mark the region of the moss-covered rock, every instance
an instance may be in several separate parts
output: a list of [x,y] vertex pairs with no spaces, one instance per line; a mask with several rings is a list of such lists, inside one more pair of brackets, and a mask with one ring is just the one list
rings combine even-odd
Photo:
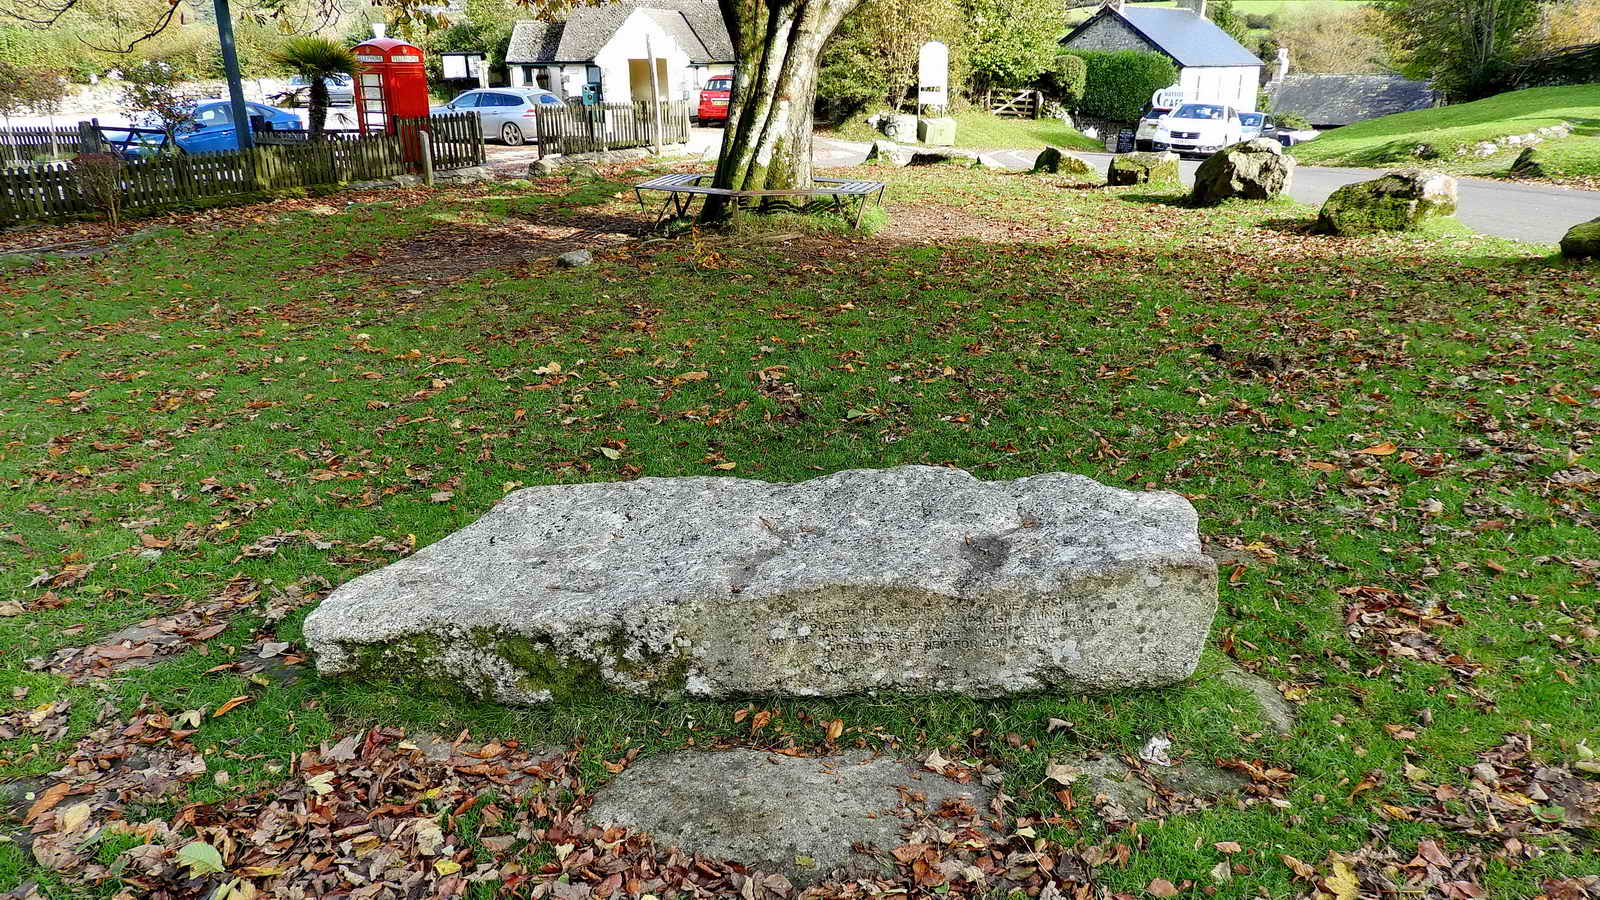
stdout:
[[1093,169],[1089,164],[1054,147],[1046,147],[1036,158],[1032,171],[1038,173],[1082,175],[1093,175]]
[[1439,172],[1426,170],[1403,170],[1389,173],[1375,180],[1345,186],[1336,190],[1325,203],[1318,218],[1318,231],[1338,235],[1358,235],[1380,232],[1414,230],[1430,219],[1454,215],[1457,207],[1457,183],[1455,178]]
[[1113,159],[1108,170],[1107,180],[1109,185],[1120,186],[1147,184],[1175,184],[1180,183],[1179,157],[1172,153],[1136,152],[1117,156]]
[[1281,144],[1272,139],[1255,139],[1227,147],[1205,160],[1196,172],[1192,198],[1197,205],[1212,206],[1233,198],[1260,200],[1273,199],[1289,189],[1296,164],[1295,158],[1285,153]]
[[1575,258],[1600,259],[1600,217],[1572,227],[1560,242],[1561,252],[1565,257]]

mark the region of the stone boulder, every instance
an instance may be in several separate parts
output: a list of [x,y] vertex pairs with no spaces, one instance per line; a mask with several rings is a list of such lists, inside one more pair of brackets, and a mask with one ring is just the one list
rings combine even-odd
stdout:
[[895,141],[911,141],[917,139],[918,125],[918,116],[910,114],[897,114],[885,113],[880,115],[879,124],[879,130],[889,139]]
[[928,117],[919,119],[916,132],[918,140],[929,146],[950,146],[955,144],[957,123],[954,118],[944,117]]
[[364,676],[527,704],[606,689],[650,697],[831,696],[868,691],[951,692],[986,698],[1043,690],[1078,692],[1167,685],[1193,674],[1218,604],[1216,565],[1200,552],[1196,512],[1177,494],[1128,492],[1063,472],[989,483],[957,469],[908,466],[885,470],[851,470],[793,485],[706,476],[527,488],[509,495],[478,521],[411,556],[340,586],[306,619],[304,631],[322,673]]
[[1179,157],[1171,152],[1134,152],[1113,157],[1108,169],[1107,181],[1110,186],[1125,186],[1148,184],[1180,184]]
[[1031,172],[1039,173],[1080,175],[1084,176],[1093,174],[1093,169],[1089,164],[1054,147],[1046,147],[1036,158]]
[[885,854],[904,843],[912,812],[934,813],[947,803],[966,814],[937,821],[947,829],[988,816],[993,792],[976,784],[959,784],[916,763],[855,752],[832,757],[798,758],[747,750],[712,752],[690,750],[656,756],[635,763],[598,791],[586,818],[589,824],[604,827],[615,825],[652,835],[658,844],[709,857],[740,862],[756,872],[782,874],[801,886],[825,879],[888,874],[881,860],[852,849],[859,845]]
[[1600,259],[1600,217],[1586,222],[1573,226],[1560,241],[1561,255],[1571,258],[1579,258]]
[[1196,172],[1192,198],[1197,205],[1210,206],[1231,198],[1259,200],[1273,199],[1289,189],[1297,161],[1285,152],[1281,144],[1272,139],[1254,139],[1222,149],[1205,160]]
[[866,162],[904,166],[910,163],[915,152],[909,148],[903,148],[894,142],[886,140],[877,140],[872,143],[866,158]]
[[1457,207],[1457,180],[1453,177],[1436,171],[1416,169],[1391,172],[1371,181],[1339,187],[1326,201],[1319,215],[1317,227],[1322,233],[1347,236],[1389,231],[1415,230],[1428,220],[1455,215]]
[[1514,176],[1528,178],[1541,178],[1547,174],[1543,163],[1544,158],[1537,148],[1531,146],[1524,148],[1509,168],[1509,173]]

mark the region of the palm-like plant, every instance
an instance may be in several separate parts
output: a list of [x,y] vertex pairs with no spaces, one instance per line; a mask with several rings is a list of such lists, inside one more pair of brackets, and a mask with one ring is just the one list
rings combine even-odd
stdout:
[[333,40],[314,36],[293,37],[271,55],[275,64],[304,78],[310,85],[308,112],[310,137],[314,140],[319,139],[324,129],[329,103],[329,92],[324,79],[337,75],[355,77],[359,64],[352,50]]

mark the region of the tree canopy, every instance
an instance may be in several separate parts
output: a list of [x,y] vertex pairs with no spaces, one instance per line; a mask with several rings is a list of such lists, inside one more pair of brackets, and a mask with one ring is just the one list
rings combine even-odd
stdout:
[[1471,100],[1505,89],[1512,66],[1540,25],[1543,0],[1375,0],[1385,19],[1385,38],[1402,72],[1412,77],[1430,80],[1452,100]]

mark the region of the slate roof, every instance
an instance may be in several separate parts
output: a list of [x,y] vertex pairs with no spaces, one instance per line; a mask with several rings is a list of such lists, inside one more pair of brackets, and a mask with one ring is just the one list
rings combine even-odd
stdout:
[[1115,16],[1131,29],[1167,53],[1182,67],[1263,67],[1263,62],[1214,23],[1186,9],[1177,8],[1126,6],[1120,11],[1108,5],[1069,33],[1060,43],[1070,46],[1076,36],[1104,16]]
[[515,26],[506,55],[509,64],[589,62],[611,39],[627,18],[637,10],[644,10],[697,64],[733,62],[734,56],[731,40],[715,0],[616,0],[601,5],[576,7],[561,22],[519,21]]
[[1436,94],[1428,83],[1385,74],[1298,74],[1267,86],[1274,112],[1294,112],[1303,116],[1315,127],[1334,127],[1396,113],[1428,108],[1436,104]]

